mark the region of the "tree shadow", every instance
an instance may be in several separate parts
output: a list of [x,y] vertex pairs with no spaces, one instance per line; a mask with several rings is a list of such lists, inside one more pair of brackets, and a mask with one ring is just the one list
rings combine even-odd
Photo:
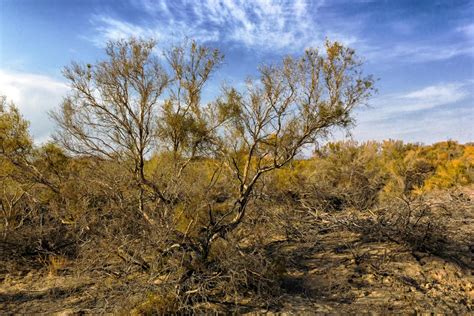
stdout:
[[0,305],[4,308],[3,312],[10,313],[24,313],[22,312],[32,313],[41,312],[41,306],[43,306],[50,312],[53,305],[56,309],[60,309],[60,303],[59,301],[78,294],[86,290],[91,284],[84,284],[82,285],[67,287],[55,287],[40,291],[24,291],[24,290],[11,293],[0,293]]

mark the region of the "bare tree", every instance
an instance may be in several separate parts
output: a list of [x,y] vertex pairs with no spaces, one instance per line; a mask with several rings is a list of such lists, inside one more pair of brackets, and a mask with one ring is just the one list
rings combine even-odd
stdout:
[[[153,147],[153,141],[159,141],[174,156],[175,171],[169,181],[178,185],[181,172],[198,153],[209,154],[217,166],[224,165],[234,176],[236,188],[225,212],[214,212],[211,204],[201,200],[198,205],[209,205],[209,218],[199,235],[201,257],[206,258],[212,242],[219,237],[223,237],[241,223],[256,184],[262,175],[287,164],[306,146],[326,135],[335,127],[347,128],[352,122],[351,113],[356,106],[364,103],[373,91],[373,78],[363,76],[360,63],[352,50],[337,43],[326,42],[325,51],[309,50],[300,58],[286,57],[281,64],[260,67],[260,79],[247,81],[247,90],[243,93],[229,87],[220,99],[205,106],[201,104],[202,89],[223,58],[218,51],[198,45],[194,42],[173,48],[165,55],[172,76],[167,75],[152,53],[155,42],[132,40],[109,43],[107,50],[108,60],[94,66],[74,64],[64,72],[74,91],[65,101],[60,112],[53,115],[62,129],[57,138],[66,148],[75,153],[117,160],[129,164],[139,183],[140,211],[148,218],[143,208],[144,186],[151,188],[162,201],[172,206],[176,197],[166,196],[161,188],[167,184],[158,185],[146,177],[144,169],[146,155]],[[222,173],[216,170],[209,183],[209,189],[217,182],[216,178]],[[158,101],[162,94],[166,97],[162,104]],[[208,198],[207,192],[202,198]]]
[[179,169],[176,173],[177,178],[188,163],[204,145],[212,127],[208,126],[206,111],[201,104],[202,89],[223,57],[218,50],[212,50],[193,41],[170,49],[165,54],[167,65],[166,70],[160,63],[153,51],[156,45],[154,41],[132,39],[108,43],[106,50],[107,59],[95,65],[82,65],[75,63],[65,69],[64,74],[71,86],[72,92],[65,100],[60,110],[52,115],[61,129],[54,138],[72,153],[106,159],[117,160],[129,166],[136,178],[139,185],[139,201],[140,211],[145,217],[149,218],[144,211],[144,198],[145,188],[150,189],[163,203],[172,204],[174,200],[155,182],[150,180],[145,173],[145,162],[147,155],[155,148],[158,141],[174,153],[174,158]]
[[327,135],[335,127],[348,128],[353,121],[351,114],[356,106],[363,104],[370,96],[374,89],[372,76],[363,76],[360,63],[352,49],[346,48],[336,42],[327,42],[323,53],[310,48],[301,58],[286,57],[282,64],[261,67],[259,80],[248,80],[246,92],[241,93],[234,89],[227,89],[221,102],[227,104],[227,108],[239,109],[234,118],[224,125],[218,134],[220,142],[219,154],[226,162],[228,169],[232,171],[237,182],[237,193],[227,212],[221,216],[210,220],[203,243],[205,257],[213,240],[236,228],[241,222],[245,215],[246,208],[256,184],[262,175],[287,164],[306,146],[312,144],[319,138]]
[[156,42],[132,39],[108,43],[106,50],[108,59],[95,65],[74,63],[64,70],[64,75],[71,85],[72,92],[64,101],[60,110],[52,115],[60,127],[60,131],[55,135],[55,139],[72,153],[94,157],[117,160],[129,166],[139,182],[139,207],[144,216],[148,217],[143,208],[144,185],[150,188],[165,202],[166,198],[158,187],[146,178],[144,171],[146,155],[152,150],[156,135],[157,116],[160,104],[160,98],[169,82],[168,76],[153,52]]

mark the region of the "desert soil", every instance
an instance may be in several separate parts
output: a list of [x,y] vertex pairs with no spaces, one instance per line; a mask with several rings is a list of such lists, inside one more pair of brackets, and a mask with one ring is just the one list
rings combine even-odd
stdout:
[[[458,213],[450,213],[446,220],[448,230],[440,241],[444,246],[437,252],[415,248],[410,244],[357,231],[357,227],[342,224],[347,221],[363,223],[368,220],[366,213],[333,215],[320,217],[320,231],[313,242],[274,242],[272,246],[289,265],[282,283],[287,293],[281,297],[279,306],[252,306],[251,300],[236,311],[240,313],[275,313],[294,314],[345,313],[406,314],[418,313],[469,314],[474,313],[474,213],[473,206]],[[67,265],[63,271],[28,270],[0,275],[0,314],[31,314],[35,313],[80,314],[116,312],[114,300],[124,300],[119,297],[109,297],[97,287],[114,286],[114,277],[91,278],[69,273]],[[473,201],[472,191],[467,197]],[[127,300],[134,295],[129,293]]]

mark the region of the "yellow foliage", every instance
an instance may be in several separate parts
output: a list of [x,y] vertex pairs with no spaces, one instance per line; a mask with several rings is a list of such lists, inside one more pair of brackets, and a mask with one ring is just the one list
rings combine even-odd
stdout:
[[59,271],[63,269],[67,266],[68,262],[67,258],[57,255],[50,255],[48,258],[49,262],[48,263],[48,269],[49,275],[57,275]]
[[149,294],[147,299],[136,307],[131,311],[131,315],[154,315],[171,314],[177,312],[178,304],[178,300],[177,296],[173,293],[168,293],[166,294]]
[[473,182],[474,151],[474,146],[466,145],[464,150],[462,156],[456,159],[448,160],[443,163],[441,163],[437,166],[435,174],[425,182],[425,190],[448,188],[457,185],[467,185]]

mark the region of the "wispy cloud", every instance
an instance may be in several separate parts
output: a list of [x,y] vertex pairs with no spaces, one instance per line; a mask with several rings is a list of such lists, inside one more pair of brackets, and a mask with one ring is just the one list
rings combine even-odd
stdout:
[[373,100],[372,108],[362,110],[357,113],[358,124],[354,131],[354,136],[358,139],[363,140],[376,139],[380,140],[390,138],[412,141],[434,142],[449,139],[456,139],[462,142],[474,141],[474,129],[472,128],[474,99],[474,84],[471,80],[464,82],[457,82],[443,83],[427,86],[416,90],[380,96]]
[[474,121],[474,113],[470,107],[455,108],[457,109],[445,108],[438,111],[426,112],[420,115],[407,116],[402,118],[367,122],[361,121],[353,131],[354,138],[358,140],[368,140],[401,139],[410,142],[415,142],[432,143],[449,139],[457,140],[463,143],[474,141],[474,130],[472,127],[472,121]]
[[468,25],[461,26],[456,29],[457,31],[462,33],[466,36],[474,40],[474,23],[470,23],[472,24],[466,24]]
[[408,106],[401,110],[417,110],[435,107],[440,105],[449,104],[465,99],[469,94],[468,86],[472,88],[471,82],[465,83],[453,82],[455,83],[439,84],[430,86],[417,90],[413,91],[401,96],[401,99],[407,100]]
[[31,132],[36,142],[42,142],[48,139],[53,129],[52,127],[53,123],[49,119],[47,112],[59,105],[63,97],[67,93],[68,89],[66,84],[47,76],[34,74],[5,71],[0,69],[0,95],[5,95],[18,106],[21,112],[30,123]]
[[[102,43],[106,40],[122,38],[132,35],[137,36],[151,36],[164,42],[170,42],[183,37],[191,37],[203,42],[210,42],[235,43],[246,47],[267,50],[283,50],[290,51],[299,50],[319,44],[324,38],[321,27],[315,21],[314,16],[323,0],[313,1],[302,0],[292,1],[281,1],[259,0],[252,1],[238,0],[209,0],[193,2],[182,0],[171,2],[162,0],[154,2],[146,0],[139,2],[139,7],[151,17],[138,24],[134,24],[106,15],[95,15],[92,20],[99,34],[93,39],[97,43]],[[354,37],[339,36],[339,40],[349,40],[354,41]]]
[[[465,56],[474,57],[474,45],[471,44],[474,39],[474,24],[469,24],[456,27],[448,27],[440,31],[435,31],[431,30],[425,25],[426,21],[422,19],[415,20],[412,16],[411,18],[391,21],[387,22],[388,27],[385,34],[381,31],[382,37],[365,39],[361,33],[357,33],[359,37],[356,47],[360,53],[367,58],[368,61],[379,64],[384,62],[387,66],[405,64],[443,61],[460,56]],[[366,26],[371,24],[370,19],[367,20]],[[428,30],[426,33],[420,30]]]
[[[158,0],[142,0],[133,2],[134,6],[144,14],[139,22],[132,23],[128,20],[109,15],[94,15],[92,21],[96,29],[96,35],[91,39],[98,45],[103,45],[106,41],[133,36],[146,37],[154,37],[163,44],[172,43],[187,36],[202,42],[220,43],[226,45],[230,44],[264,52],[300,52],[305,48],[312,46],[320,46],[326,37],[340,41],[355,48],[369,61],[378,63],[382,62],[413,63],[447,60],[454,57],[466,55],[474,56],[474,46],[466,44],[466,38],[472,38],[474,30],[473,23],[446,31],[448,35],[443,39],[439,39],[435,42],[426,35],[414,32],[420,28],[420,22],[408,19],[389,22],[387,31],[397,35],[402,34],[419,37],[388,41],[383,38],[367,38],[367,28],[373,21],[370,11],[352,16],[332,10],[333,6],[343,6],[340,1],[331,2],[322,0],[252,0],[206,0],[198,1],[178,0],[174,1]],[[464,35],[463,40],[452,40],[454,36]]]
[[92,38],[95,43],[99,46],[104,45],[104,39],[109,40],[117,40],[122,38],[126,38],[134,36],[137,37],[155,37],[159,38],[160,33],[156,30],[147,29],[127,22],[112,18],[108,16],[94,16],[93,20],[97,25],[97,30],[100,35]]
[[447,105],[462,101],[472,96],[473,82],[468,81],[466,82],[457,82],[443,83],[427,86],[420,89],[401,93],[384,95],[379,96],[372,101],[373,107],[368,111],[368,115],[363,119],[366,121],[373,121],[390,119],[396,116],[405,115],[419,111],[432,109],[440,106]]
[[378,63],[392,61],[396,61],[396,63],[413,63],[439,61],[447,60],[454,57],[461,56],[474,56],[474,47],[463,41],[443,43],[438,43],[428,42],[426,43],[408,42],[391,43],[378,45],[368,44],[362,44],[359,46],[362,53],[367,59],[369,61]]

